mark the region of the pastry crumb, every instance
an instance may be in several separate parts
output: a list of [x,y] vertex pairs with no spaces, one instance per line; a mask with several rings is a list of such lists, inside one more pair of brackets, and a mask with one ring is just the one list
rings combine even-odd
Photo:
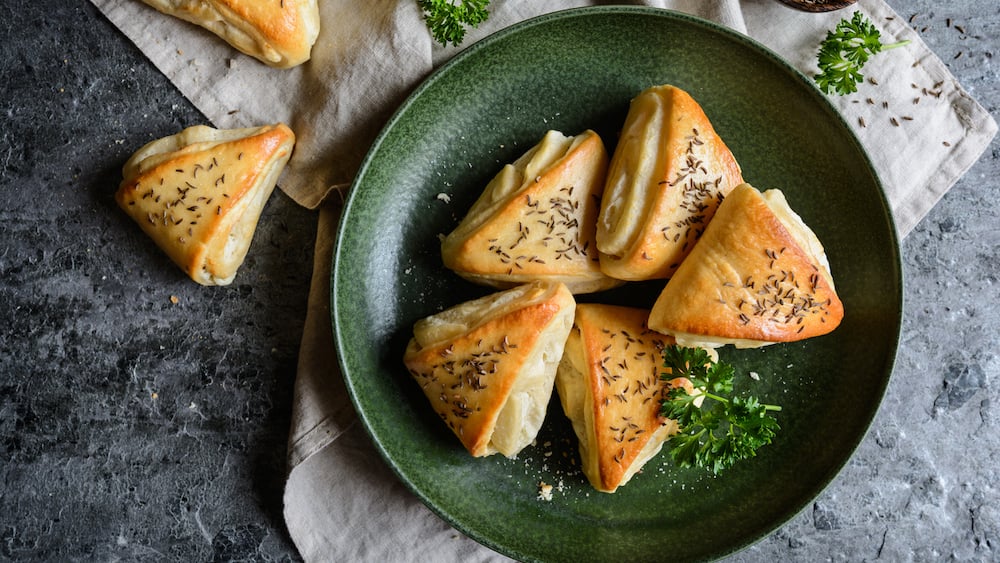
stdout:
[[179,298],[175,295],[171,295],[169,298],[170,302],[173,304],[178,304],[179,302]]
[[552,494],[553,486],[544,482],[539,482],[539,488],[537,496],[538,500],[551,501],[552,499]]

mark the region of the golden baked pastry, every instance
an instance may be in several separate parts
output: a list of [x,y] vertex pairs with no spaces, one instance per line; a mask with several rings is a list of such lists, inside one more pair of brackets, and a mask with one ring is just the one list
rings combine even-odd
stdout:
[[713,347],[729,344],[746,349],[778,342],[796,341],[829,333],[839,325],[844,315],[843,305],[836,292],[824,248],[814,233],[790,207],[779,189],[760,192],[748,184],[741,184],[728,195],[700,240],[666,285],[652,308],[648,323],[652,329],[674,336],[679,345]]
[[607,153],[599,136],[590,130],[570,138],[557,131],[549,131],[540,142],[513,163],[507,165],[495,176],[458,226],[442,242],[442,255],[445,266],[470,281],[499,288],[504,288],[534,280],[562,282],[575,294],[599,291],[623,283],[602,273],[595,241],[596,222],[607,164]]
[[320,30],[320,20],[317,0],[142,0],[161,12],[196,24],[216,34],[238,50],[274,67],[285,68],[296,66],[308,60]]
[[576,306],[575,318],[556,377],[556,387],[564,412],[571,421],[578,440],[583,472],[598,491],[611,493],[626,483],[651,459],[659,452],[663,445],[678,429],[676,422],[660,417],[660,405],[670,384],[660,377],[668,369],[663,366],[662,349],[673,342],[673,338],[648,329],[645,325],[649,310],[628,307],[581,303]]
[[603,272],[613,277],[629,281],[668,278],[673,273],[704,230],[724,196],[742,181],[741,170],[734,156],[716,132],[702,108],[687,92],[669,84],[648,88],[632,100],[618,144],[611,158],[596,234]]
[[150,142],[135,153],[123,166],[123,180],[115,196],[118,204],[166,254],[195,281],[204,285],[226,285],[232,282],[247,253],[262,210],[292,152],[295,141],[294,133],[284,123],[254,128],[219,130],[205,126],[193,126],[173,135]]
[[557,367],[573,318],[575,301],[565,285],[560,283],[533,282],[460,304],[417,322],[402,360],[438,414],[473,456],[478,457],[499,453],[512,458],[534,440],[543,422],[552,391]]

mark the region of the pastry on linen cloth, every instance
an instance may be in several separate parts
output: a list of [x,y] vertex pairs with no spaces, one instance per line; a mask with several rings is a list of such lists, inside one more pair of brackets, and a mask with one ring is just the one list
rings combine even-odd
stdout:
[[629,281],[668,278],[673,273],[704,230],[724,196],[734,187],[743,181],[740,167],[730,150],[716,132],[702,108],[687,92],[670,84],[647,88],[632,100],[617,146],[611,158],[597,229],[597,242],[603,271],[610,276]]
[[839,325],[844,315],[844,307],[836,292],[825,250],[816,235],[790,207],[781,191],[773,189],[762,193],[748,184],[741,184],[728,195],[698,243],[663,289],[652,309],[648,323],[650,328],[673,336],[681,345],[711,347],[732,344],[740,348],[751,348],[779,342],[796,341],[829,333]]
[[478,457],[499,453],[512,458],[534,440],[542,424],[553,389],[556,371],[573,319],[575,300],[565,285],[560,283],[532,282],[460,304],[416,322],[403,358],[405,366],[423,391],[433,408],[471,454]]
[[142,0],[147,4],[164,13],[198,25],[214,33],[239,51],[254,57],[268,65],[279,68],[288,68],[301,64],[310,58],[312,48],[319,34],[320,20],[317,0]]
[[[598,491],[611,493],[626,483],[651,459],[659,452],[663,445],[678,429],[676,422],[660,416],[661,401],[674,382],[664,380],[663,347],[674,343],[672,338],[648,329],[646,323],[649,310],[601,304],[577,304],[574,321],[556,377],[556,387],[564,412],[570,420],[578,439],[583,472]],[[713,349],[709,356],[717,357]]]
[[167,255],[195,281],[203,285],[227,285],[232,282],[247,253],[262,210],[292,152],[295,141],[294,133],[282,123],[254,128],[220,130],[201,125],[190,127],[176,134],[150,142],[135,153],[123,166],[123,180],[115,197],[118,204]]
[[511,164],[506,165],[491,181],[460,223],[442,242],[442,255],[445,266],[470,281],[499,288],[504,288],[534,280],[561,281],[575,294],[599,291],[622,283],[602,273],[595,241],[596,224],[608,159],[602,140],[595,132],[589,130],[570,138],[557,131],[548,131],[540,142]]

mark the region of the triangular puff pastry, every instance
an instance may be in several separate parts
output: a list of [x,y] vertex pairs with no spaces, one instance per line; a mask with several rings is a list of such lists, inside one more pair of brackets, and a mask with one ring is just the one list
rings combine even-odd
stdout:
[[557,366],[573,321],[575,300],[564,284],[534,282],[463,303],[417,322],[403,358],[406,367],[423,391],[434,409],[472,455],[478,457],[499,453],[512,458],[534,440],[543,422],[553,388]]
[[702,108],[687,92],[669,84],[648,88],[632,100],[619,141],[611,159],[597,229],[597,241],[603,271],[613,277],[630,281],[669,278],[704,230],[724,196],[742,181],[741,171],[736,159],[716,132]]
[[320,22],[317,0],[142,0],[161,12],[196,24],[216,34],[238,50],[274,67],[287,68],[303,63],[310,58],[312,47],[318,37]]
[[226,285],[231,283],[248,250],[262,210],[293,150],[295,135],[286,125],[278,124],[256,128],[218,130],[205,126],[193,126],[173,135],[149,143],[136,152],[123,166],[123,180],[116,194],[117,204],[195,281],[204,285]]
[[470,281],[501,288],[536,280],[565,283],[573,294],[600,291],[623,283],[602,273],[595,241],[595,229],[608,159],[602,140],[590,130],[569,138],[556,131],[549,131],[542,140],[513,163],[506,165],[488,185],[461,222],[442,242],[442,255],[445,266]]
[[676,422],[660,417],[660,404],[669,385],[660,375],[668,369],[663,366],[662,350],[665,345],[673,344],[673,338],[648,329],[645,324],[649,311],[637,308],[582,303],[577,305],[574,324],[567,341],[556,379],[556,387],[564,412],[571,421],[578,439],[583,472],[598,491],[613,492],[628,481],[659,452],[662,446],[677,430]]
[[843,304],[836,293],[825,251],[817,237],[790,207],[780,190],[768,190],[762,194],[748,184],[741,184],[728,195],[698,243],[662,291],[652,309],[648,323],[650,328],[674,336],[681,345],[715,347],[730,343],[742,348],[757,347],[777,342],[796,341],[832,332],[840,323],[844,314]]

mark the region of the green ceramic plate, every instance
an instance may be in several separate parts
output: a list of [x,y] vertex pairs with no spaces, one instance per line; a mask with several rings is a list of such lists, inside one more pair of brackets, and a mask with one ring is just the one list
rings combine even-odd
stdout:
[[[890,377],[901,321],[901,272],[896,235],[876,173],[847,125],[808,79],[748,38],[699,19],[663,10],[631,7],[598,7],[554,13],[513,26],[474,45],[437,71],[408,98],[376,141],[355,182],[339,230],[332,275],[332,317],[343,373],[360,417],[390,468],[437,514],[470,537],[514,559],[548,561],[637,561],[710,559],[732,553],[767,535],[811,502],[847,462],[872,421]],[[414,320],[490,291],[463,281],[442,267],[438,236],[452,230],[495,172],[536,143],[548,128],[571,134],[593,127],[611,149],[631,97],[646,87],[664,82],[683,87],[698,100],[743,167],[745,178],[760,189],[779,188],[825,244],[847,317],[834,334],[804,342],[748,351],[723,348],[721,358],[761,377],[752,387],[767,401],[782,404],[780,436],[757,457],[719,476],[674,467],[665,451],[613,496],[593,491],[577,468],[575,438],[555,398],[538,441],[515,460],[470,457],[436,415],[400,361]],[[586,300],[650,307],[661,285],[633,284],[622,290],[587,296]],[[540,480],[557,486],[551,501],[536,499]]]

